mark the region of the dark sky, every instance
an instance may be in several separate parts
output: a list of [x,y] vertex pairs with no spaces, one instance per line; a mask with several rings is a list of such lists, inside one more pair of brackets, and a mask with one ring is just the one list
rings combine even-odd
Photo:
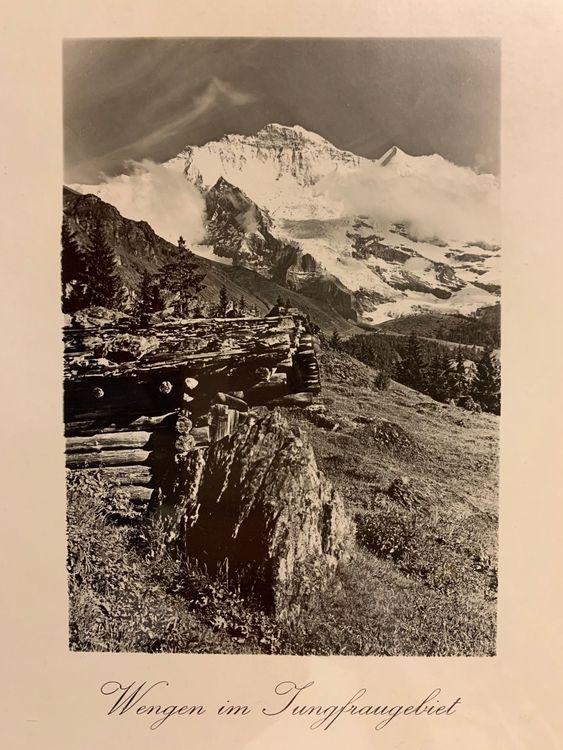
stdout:
[[124,160],[149,158],[161,162],[176,154],[186,145],[199,145],[228,133],[252,134],[269,122],[301,126],[320,134],[339,147],[369,158],[378,157],[393,144],[413,155],[439,153],[455,163],[498,174],[500,118],[500,43],[492,39],[145,39],[67,40],[64,44],[64,100],[65,178],[67,182],[95,182],[102,171],[109,175],[122,172]]

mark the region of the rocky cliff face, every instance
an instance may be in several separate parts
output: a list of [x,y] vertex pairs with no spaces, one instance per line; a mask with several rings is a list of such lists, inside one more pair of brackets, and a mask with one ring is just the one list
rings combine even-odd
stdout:
[[221,177],[210,190],[205,193],[207,242],[212,245],[217,255],[233,259],[233,263],[251,268],[283,284],[286,283],[288,269],[297,264],[301,255],[299,247],[294,243],[284,242],[272,234],[272,222],[267,212],[259,208],[244,192]]
[[114,206],[91,194],[83,195],[65,188],[63,192],[64,216],[81,246],[89,246],[89,237],[97,225],[101,224],[104,229],[104,235],[116,253],[124,282],[129,286],[134,287],[144,270],[156,271],[163,263],[169,262],[175,251],[174,246],[157,235],[147,222],[130,220],[122,216]]
[[313,589],[318,590],[330,584],[338,561],[350,559],[353,547],[353,526],[345,512],[341,498],[317,467],[312,448],[302,433],[290,428],[281,414],[275,411],[268,416],[213,444],[209,448],[190,453],[181,469],[179,492],[180,502],[175,511],[175,527],[183,542],[185,554],[196,559],[211,572],[228,569],[230,577],[237,577],[245,589],[254,593],[282,619],[292,619],[298,615],[301,603]]

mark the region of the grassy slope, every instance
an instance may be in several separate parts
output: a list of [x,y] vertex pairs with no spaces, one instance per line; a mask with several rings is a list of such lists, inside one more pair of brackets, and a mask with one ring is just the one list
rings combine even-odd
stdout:
[[[341,427],[333,433],[306,422],[296,413],[294,417],[311,437],[320,468],[333,480],[360,528],[366,520],[376,527],[380,538],[393,540],[375,555],[361,548],[353,567],[340,571],[341,586],[330,595],[311,600],[304,631],[292,633],[291,652],[435,655],[488,655],[495,651],[498,450],[498,416],[469,413],[454,406],[444,405],[397,383],[382,393],[366,386],[375,373],[343,353],[323,353],[325,381],[321,400]],[[412,449],[394,449],[373,439],[373,427],[384,420],[400,426],[412,440]],[[387,491],[396,477],[406,477],[420,505],[406,511],[389,502]],[[392,553],[403,545],[404,555]]]
[[456,314],[456,315],[432,312],[427,312],[399,317],[378,325],[378,329],[387,333],[393,332],[407,335],[414,332],[419,336],[425,338],[459,342],[469,345],[474,344],[482,346],[488,344],[498,347],[500,339],[500,304],[482,308],[471,316]]
[[[342,376],[332,373],[330,382],[325,381],[320,401],[329,404],[331,415],[342,425],[338,432],[327,432],[308,424],[320,463],[341,491],[356,505],[362,505],[362,495],[391,481],[394,477],[403,475],[412,479],[429,501],[458,508],[474,508],[486,512],[496,512],[497,490],[498,417],[488,414],[474,414],[458,407],[440,403],[392,380],[389,390],[381,392],[362,385],[373,371],[344,354],[331,352],[328,356],[343,362]],[[420,452],[403,455],[384,450],[369,442],[369,429],[355,420],[360,419],[387,420],[398,424],[410,433],[420,448]],[[350,371],[357,373],[354,384],[350,382]]]
[[227,266],[206,259],[198,258],[198,263],[206,273],[205,283],[207,287],[203,294],[211,300],[216,300],[221,284],[225,284],[232,299],[237,300],[244,294],[248,305],[255,304],[260,312],[266,313],[275,305],[279,296],[285,301],[289,299],[291,305],[307,315],[321,328],[326,335],[330,335],[335,329],[343,336],[349,336],[361,332],[360,328],[344,318],[337,312],[330,307],[296,292],[283,287],[252,270],[239,266]]

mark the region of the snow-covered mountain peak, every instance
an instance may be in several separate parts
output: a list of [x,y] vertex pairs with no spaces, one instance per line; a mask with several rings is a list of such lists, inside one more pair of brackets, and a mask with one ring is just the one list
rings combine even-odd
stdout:
[[378,163],[382,166],[386,166],[393,160],[394,164],[395,163],[408,159],[414,158],[407,154],[403,151],[397,146],[393,145],[379,158]]
[[201,189],[206,190],[215,185],[220,177],[244,191],[252,200],[267,209],[281,216],[289,215],[299,218],[326,218],[335,214],[337,208],[332,200],[320,199],[314,190],[320,181],[329,176],[352,173],[364,163],[370,165],[371,161],[346,151],[342,151],[319,135],[299,126],[289,126],[271,123],[252,135],[228,135],[200,146],[188,147],[164,166],[170,169],[183,172],[186,178]]
[[447,184],[451,186],[456,185],[465,188],[471,187],[486,191],[498,187],[498,179],[492,174],[478,173],[469,167],[456,165],[439,154],[433,154],[414,156],[402,151],[398,146],[391,146],[376,162],[379,166],[384,167],[400,176],[417,178],[436,183]]

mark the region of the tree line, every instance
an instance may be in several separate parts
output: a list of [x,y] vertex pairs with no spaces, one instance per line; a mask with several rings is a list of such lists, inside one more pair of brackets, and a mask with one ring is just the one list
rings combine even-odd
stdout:
[[374,386],[382,390],[386,389],[392,379],[430,396],[438,401],[446,403],[452,402],[470,410],[500,413],[500,365],[491,347],[483,348],[458,346],[452,354],[451,348],[438,342],[422,340],[413,332],[408,336],[389,337],[379,334],[359,334],[343,341],[336,330],[328,342],[331,348],[344,351],[377,370]]
[[116,253],[106,238],[101,224],[96,225],[89,235],[89,246],[85,247],[80,243],[66,221],[63,221],[61,236],[62,253],[61,262],[63,312],[70,313],[92,306],[100,306],[111,310],[127,312],[138,325],[147,325],[153,314],[168,310],[178,317],[232,317],[259,316],[259,311],[255,305],[248,305],[243,294],[237,302],[231,299],[224,284],[220,288],[217,301],[213,303],[204,301],[201,296],[205,274],[200,273],[195,255],[187,247],[183,236],[178,239],[176,257],[153,274],[146,268],[141,277],[135,295],[130,295],[122,281],[118,269],[119,261]]

